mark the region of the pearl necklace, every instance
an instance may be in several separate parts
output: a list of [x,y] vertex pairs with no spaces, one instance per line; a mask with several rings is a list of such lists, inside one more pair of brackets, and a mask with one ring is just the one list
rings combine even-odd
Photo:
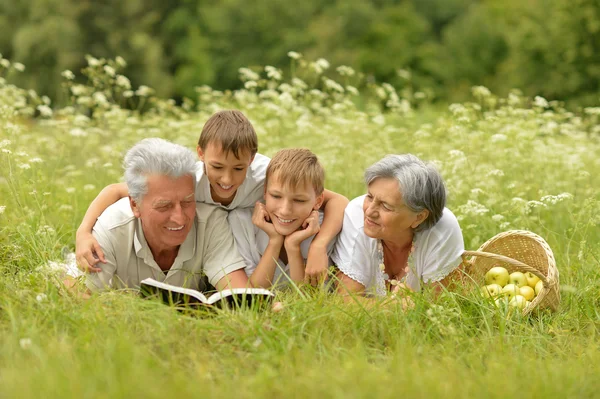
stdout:
[[385,271],[384,255],[383,248],[383,244],[382,240],[377,240],[377,248],[379,264],[379,268],[383,274],[384,280],[389,281],[392,286],[395,286],[404,283],[408,274],[409,270],[409,261],[411,258],[415,248],[414,245],[414,241],[411,245],[411,247],[404,271],[405,271],[405,275],[403,276],[401,280],[391,279],[389,275]]

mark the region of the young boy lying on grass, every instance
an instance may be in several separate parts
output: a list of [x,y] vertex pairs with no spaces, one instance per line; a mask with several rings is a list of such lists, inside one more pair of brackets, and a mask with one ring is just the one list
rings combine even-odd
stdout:
[[[239,110],[225,110],[216,113],[207,121],[201,133],[197,147],[197,153],[200,159],[197,163],[196,182],[196,201],[220,206],[229,211],[239,208],[251,207],[263,198],[265,176],[269,158],[257,153],[258,147],[258,140],[252,124]],[[325,278],[329,264],[327,249],[341,229],[345,207],[348,202],[346,197],[324,189],[322,204],[324,211],[323,222],[308,251],[305,279],[315,286]],[[91,232],[98,217],[108,206],[128,195],[127,187],[123,182],[107,186],[90,205],[77,232],[76,239],[76,260],[82,270],[90,272],[99,272],[102,268],[97,264],[106,262],[103,251]]]
[[[324,171],[315,154],[307,149],[285,149],[278,151],[267,167],[265,180],[264,203],[257,202],[253,211],[248,208],[239,208],[231,211],[228,217],[238,249],[246,264],[245,270],[253,286],[267,288],[284,284],[291,280],[297,283],[305,280],[305,263],[308,257],[309,248],[320,228],[320,224],[323,219],[323,213],[320,209],[324,199]],[[333,248],[334,242],[330,241],[327,250],[328,256]]]

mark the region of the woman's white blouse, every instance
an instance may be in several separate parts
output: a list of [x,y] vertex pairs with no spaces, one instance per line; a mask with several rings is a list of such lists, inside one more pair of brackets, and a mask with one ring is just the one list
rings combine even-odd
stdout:
[[[416,291],[420,290],[422,282],[427,283],[440,281],[456,268],[461,262],[461,255],[464,250],[463,236],[456,217],[449,209],[445,208],[443,214],[438,223],[429,229],[416,233],[413,240],[414,250],[409,259],[409,271],[406,277],[406,285]],[[364,220],[363,203],[366,196],[364,195],[352,200],[345,209],[343,226],[332,255],[332,259],[342,273],[364,286],[367,292],[381,296],[386,294],[385,281],[386,277],[379,267],[378,240],[367,236],[364,232]]]

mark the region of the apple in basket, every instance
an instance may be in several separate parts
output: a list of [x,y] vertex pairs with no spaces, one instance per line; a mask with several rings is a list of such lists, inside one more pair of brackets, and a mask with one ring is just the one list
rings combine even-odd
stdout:
[[542,282],[541,280],[537,282],[535,286],[535,292],[536,296],[540,294],[539,293],[543,288],[543,280]]
[[535,288],[536,285],[540,280],[541,279],[530,272],[525,272],[527,273],[524,273],[527,280],[527,284],[532,288]]
[[516,285],[520,288],[528,285],[528,282],[526,277],[523,273],[519,272],[514,272],[510,274],[508,283]]
[[535,296],[536,295],[534,289],[528,285],[527,286],[521,287],[520,288],[520,295],[522,295],[527,301],[531,301]]
[[515,296],[520,295],[520,289],[517,285],[513,284],[508,284],[502,289],[502,293],[510,299],[513,299]]
[[509,307],[513,308],[517,308],[519,310],[523,310],[527,305],[527,301],[524,296],[520,295],[515,295],[509,302]]
[[508,270],[503,267],[497,266],[492,268],[485,274],[485,281],[486,285],[497,284],[503,287],[508,283],[509,279],[509,275]]
[[500,296],[502,292],[502,288],[500,285],[496,284],[491,284],[484,286],[481,290],[482,294],[485,298],[494,297]]

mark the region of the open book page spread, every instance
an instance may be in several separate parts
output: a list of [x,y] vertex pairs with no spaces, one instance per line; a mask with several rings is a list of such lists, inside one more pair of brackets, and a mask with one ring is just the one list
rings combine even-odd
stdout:
[[196,304],[200,303],[208,305],[215,305],[220,306],[226,302],[230,304],[239,304],[244,303],[249,305],[253,302],[253,298],[270,300],[275,295],[268,290],[260,288],[239,288],[223,290],[212,295],[208,298],[203,294],[196,290],[172,285],[148,278],[141,281],[141,289],[142,295],[149,296],[147,295],[159,294],[162,298],[164,302],[171,304]]

